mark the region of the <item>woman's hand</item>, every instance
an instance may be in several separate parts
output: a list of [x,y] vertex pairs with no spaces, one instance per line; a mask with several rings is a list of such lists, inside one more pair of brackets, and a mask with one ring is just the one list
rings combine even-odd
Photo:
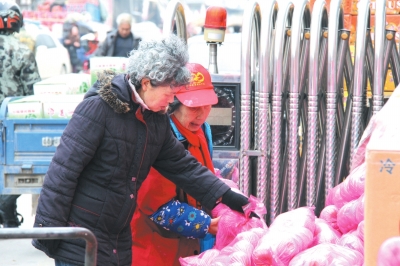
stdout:
[[214,219],[211,219],[210,227],[209,228],[208,233],[213,234],[211,235],[216,235],[216,234],[218,230],[218,224],[220,217],[218,217]]

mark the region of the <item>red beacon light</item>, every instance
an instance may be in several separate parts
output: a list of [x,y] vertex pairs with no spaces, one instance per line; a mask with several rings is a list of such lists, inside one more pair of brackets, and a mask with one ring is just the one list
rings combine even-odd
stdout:
[[227,12],[225,8],[216,6],[209,6],[211,7],[207,8],[205,25],[204,26],[204,39],[208,42],[213,42],[220,43],[224,41],[225,32],[226,28],[226,22]]

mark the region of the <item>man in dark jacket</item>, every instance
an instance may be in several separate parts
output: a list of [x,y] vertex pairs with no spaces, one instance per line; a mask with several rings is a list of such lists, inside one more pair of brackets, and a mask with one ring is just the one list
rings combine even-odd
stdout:
[[109,32],[106,37],[105,41],[99,45],[98,49],[95,51],[94,56],[106,56],[123,57],[127,57],[128,55],[133,49],[137,49],[138,45],[141,40],[140,38],[135,38],[131,31],[131,27],[133,18],[130,14],[126,13],[122,13],[117,17],[117,21],[118,29]]
[[[7,0],[5,1],[0,1],[0,31],[0,105],[6,97],[15,96],[24,96],[33,94],[33,84],[41,80],[40,78],[34,54],[30,49],[15,36],[15,33],[19,32],[23,24],[23,17],[19,7],[14,1]],[[20,195],[0,195],[0,227],[18,227],[23,220],[21,215],[17,211],[17,200]]]
[[[173,35],[159,41],[142,42],[138,50],[130,52],[127,74],[116,75],[112,72],[106,72],[100,75],[98,80],[86,95],[84,100],[76,109],[74,114],[63,133],[61,140],[46,175],[39,199],[34,227],[86,227],[94,233],[98,242],[98,250],[97,265],[131,265],[131,237],[130,222],[135,209],[137,192],[152,166],[163,175],[196,199],[207,209],[213,209],[219,200],[234,210],[243,212],[242,207],[248,203],[247,198],[233,191],[186,151],[182,144],[173,136],[166,111],[167,105],[174,100],[174,94],[177,86],[188,84],[191,76],[190,72],[185,66],[188,60],[187,48],[184,42]],[[83,265],[85,246],[84,240],[35,240],[32,244],[56,260],[56,265]]]

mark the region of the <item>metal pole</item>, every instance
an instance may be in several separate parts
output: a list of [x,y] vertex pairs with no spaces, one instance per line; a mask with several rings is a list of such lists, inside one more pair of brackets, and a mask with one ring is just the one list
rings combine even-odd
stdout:
[[[396,87],[399,84],[400,80],[400,60],[398,52],[395,43],[393,46],[391,55],[390,60],[391,69],[394,82]],[[394,38],[394,34],[393,34],[390,41],[392,41]],[[390,38],[389,35],[388,37]]]
[[187,44],[187,32],[186,23],[183,4],[182,4],[180,0],[173,0],[168,3],[164,19],[163,30],[163,34],[164,36],[168,36],[169,34],[173,33],[174,27],[174,21],[176,17],[176,22],[177,36],[181,37]]
[[373,114],[376,114],[383,107],[384,101],[384,85],[386,74],[384,70],[384,59],[385,37],[386,4],[385,1],[376,1],[375,20],[374,43],[374,81],[372,95],[373,100],[372,103],[373,104],[372,109]]
[[283,82],[283,71],[284,43],[286,32],[286,25],[289,13],[293,8],[293,3],[290,1],[285,1],[280,5],[276,24],[276,32],[274,48],[274,60],[273,64],[274,68],[274,82],[272,96],[272,134],[271,139],[272,143],[271,154],[271,188],[270,219],[271,223],[278,214],[280,185],[279,183],[280,179],[280,164],[282,163],[281,148],[281,138],[282,116],[282,104]]
[[361,0],[359,3],[357,24],[356,47],[355,57],[354,76],[354,84],[352,110],[351,128],[350,151],[350,157],[349,159],[351,167],[352,162],[352,158],[356,149],[362,133],[361,131],[363,108],[363,92],[364,74],[365,58],[366,52],[367,30],[369,18],[369,8],[370,0]]
[[318,101],[319,109],[320,131],[321,133],[319,141],[319,150],[317,166],[316,179],[316,207],[315,212],[318,216],[324,205],[325,197],[325,187],[326,179],[324,179],[325,175],[326,157],[326,128],[327,120],[326,116],[327,109],[325,95],[326,97],[326,93],[327,80],[326,76],[327,72],[327,68],[326,61],[327,63],[328,37],[328,29],[326,28],[322,30],[322,38],[320,46],[320,60],[318,83],[319,84]]
[[258,147],[262,155],[258,157],[257,184],[256,196],[263,202],[266,207],[268,206],[267,202],[268,180],[268,154],[267,152],[270,141],[268,132],[270,127],[269,110],[269,96],[272,90],[272,67],[270,63],[273,50],[272,49],[274,14],[277,7],[277,2],[273,0],[262,6],[262,15],[264,18],[261,23],[260,44],[260,55],[259,66],[260,70],[259,85],[259,105],[258,128],[259,132]]
[[[338,79],[339,74],[342,72],[344,61],[337,60],[338,56],[338,38],[339,42],[339,47],[343,47],[341,38],[339,39],[339,27],[341,21],[343,25],[343,10],[341,6],[343,0],[333,0],[330,4],[330,16],[328,28],[328,50],[327,87],[326,126],[325,135],[326,147],[325,145],[326,153],[325,178],[325,197],[326,197],[330,189],[334,187],[334,182],[337,148],[336,125],[337,119],[336,117],[338,105],[338,101],[342,101],[342,99],[338,99],[338,89],[342,87],[343,85],[342,79]],[[344,49],[339,51],[339,59],[344,59]]]
[[[240,163],[240,173],[239,180],[240,190],[246,195],[250,195],[251,191],[250,176],[250,163],[249,152],[251,148],[251,121],[252,117],[251,98],[251,50],[252,40],[253,20],[255,19],[257,24],[261,21],[260,6],[256,0],[252,0],[246,5],[243,16],[242,34],[241,53],[241,71],[242,75],[241,80],[241,116],[240,139],[240,145],[241,149],[239,165]],[[259,36],[260,32],[260,27],[256,27],[256,31],[255,34]]]
[[297,1],[294,9],[291,32],[291,40],[292,42],[290,54],[291,65],[290,72],[289,110],[289,126],[288,149],[288,175],[289,180],[288,185],[288,209],[289,211],[297,208],[298,204],[297,192],[298,188],[298,164],[299,154],[298,131],[300,115],[299,110],[300,78],[300,68],[301,46],[301,39],[304,29],[310,27],[310,25],[304,25],[303,21],[310,21],[311,17],[309,4],[308,0]]
[[213,42],[208,42],[209,46],[209,62],[208,69],[209,73],[216,74],[218,73],[217,60],[217,43]]
[[297,207],[303,206],[304,204],[305,193],[307,173],[306,174],[307,167],[306,163],[307,163],[307,127],[307,109],[308,103],[306,97],[306,83],[308,75],[308,69],[310,46],[310,32],[309,28],[304,31],[301,59],[301,64],[300,87],[300,98],[299,102],[300,112],[300,116],[302,128],[302,141],[300,157],[299,176],[300,181],[298,185],[298,190]]
[[[386,78],[389,67],[389,63],[392,55],[392,50],[396,45],[394,37],[396,32],[395,31],[386,29],[385,37],[386,39],[384,53],[384,70],[385,70],[384,75]],[[1,116],[0,119],[1,121]]]
[[279,172],[280,172],[280,179],[279,183],[281,184],[280,191],[280,196],[279,200],[280,204],[278,213],[284,213],[287,209],[287,205],[288,179],[288,145],[286,145],[288,138],[288,125],[289,127],[288,116],[289,103],[288,94],[290,82],[288,77],[290,68],[291,68],[289,58],[290,49],[291,45],[291,31],[290,26],[292,25],[287,25],[286,33],[283,59],[282,98],[282,125],[281,136],[280,140],[282,144],[282,148],[283,154]]
[[325,0],[317,0],[314,5],[312,14],[311,25],[310,53],[309,64],[309,73],[308,96],[308,133],[307,156],[307,206],[315,206],[316,198],[316,181],[318,138],[318,89],[319,57],[321,32],[323,17],[326,16]]
[[21,229],[17,228],[2,228],[0,231],[0,239],[41,239],[45,240],[54,239],[74,239],[81,238],[86,241],[85,258],[85,266],[96,266],[97,258],[97,242],[96,238],[93,233],[89,230],[85,228],[57,227],[48,227],[44,228]]
[[[340,36],[339,43],[337,67],[337,89],[336,87],[337,109],[336,130],[335,134],[338,134],[338,137],[335,137],[334,141],[327,142],[327,146],[334,145],[331,149],[332,155],[326,155],[329,156],[333,156],[334,162],[332,166],[330,164],[329,166],[333,173],[328,174],[326,169],[326,176],[332,176],[332,180],[328,181],[331,184],[330,187],[334,187],[335,168],[337,160],[336,160],[338,141],[340,138],[340,133],[343,125],[344,119],[343,89],[344,85],[344,71],[346,55],[346,52],[348,48],[348,38],[351,33],[347,30],[340,30],[339,35]],[[327,130],[331,133],[327,133],[327,135],[331,134],[332,125],[327,126]],[[327,118],[327,121],[330,121],[328,117],[334,117],[330,113]],[[334,104],[330,100],[326,102],[329,104]],[[326,164],[328,168],[328,165],[333,162],[330,162]],[[330,71],[328,67],[328,73]],[[329,79],[329,73],[328,75],[328,81]],[[334,136],[330,136],[331,139]],[[329,90],[329,84],[328,87]]]

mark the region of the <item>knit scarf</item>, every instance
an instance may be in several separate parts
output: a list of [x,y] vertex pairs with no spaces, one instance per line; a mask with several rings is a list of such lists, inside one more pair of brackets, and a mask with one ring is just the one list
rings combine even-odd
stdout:
[[[214,168],[209,151],[208,146],[203,130],[200,128],[195,132],[190,131],[180,124],[176,117],[172,113],[171,118],[180,133],[185,137],[188,142],[188,150],[191,154],[194,157],[204,166],[208,168],[214,174]],[[187,195],[188,202],[191,206],[198,207],[198,205],[195,199],[189,195]]]

